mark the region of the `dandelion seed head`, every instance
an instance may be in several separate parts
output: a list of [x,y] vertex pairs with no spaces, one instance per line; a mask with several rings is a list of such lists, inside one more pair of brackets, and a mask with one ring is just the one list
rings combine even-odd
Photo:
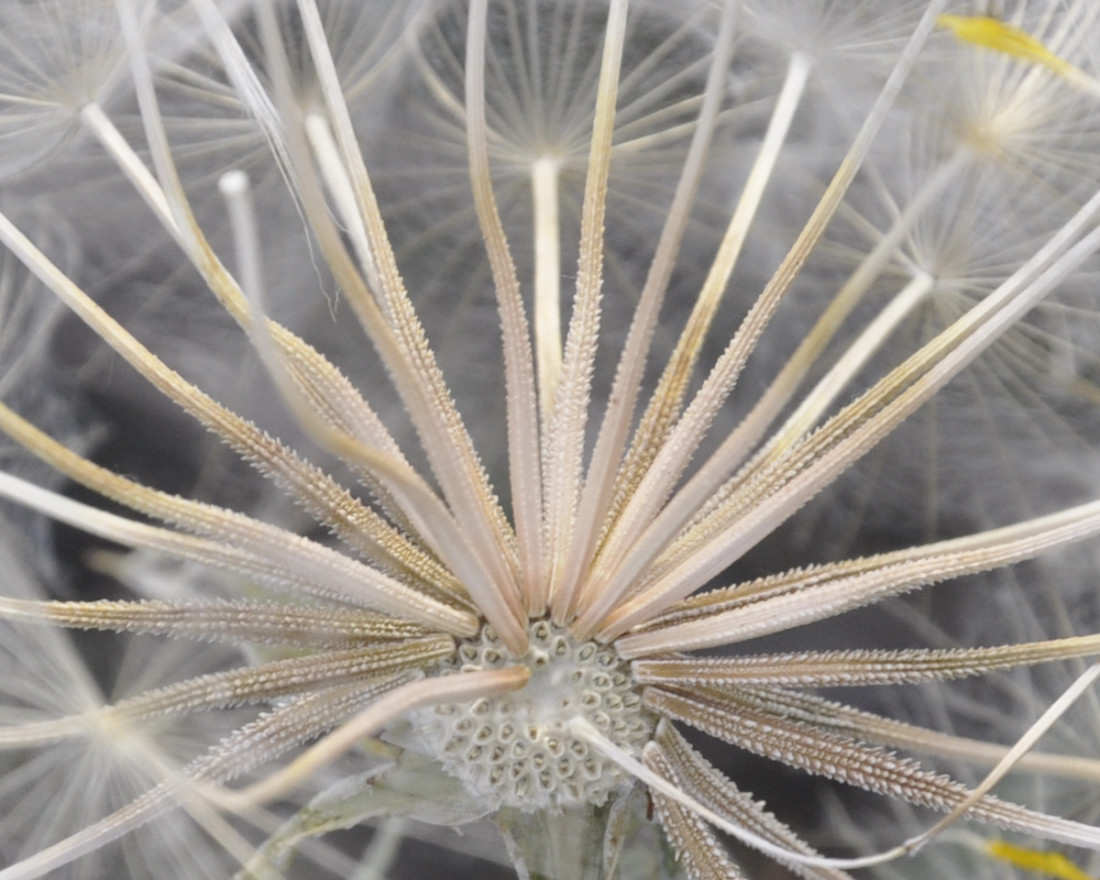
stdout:
[[[221,508],[102,467],[70,448],[13,393],[0,404],[0,431],[64,476],[130,510],[127,517],[0,471],[0,496],[103,539],[231,575],[225,591],[165,589],[137,557],[93,564],[137,586],[143,601],[49,602],[0,592],[0,621],[174,637],[204,659],[211,641],[235,646],[224,663],[146,679],[109,706],[46,705],[0,730],[0,748],[133,753],[143,774],[138,799],[107,814],[68,816],[32,840],[1,880],[42,877],[171,814],[199,824],[250,877],[285,875],[295,850],[318,852],[333,877],[357,873],[310,838],[385,816],[457,824],[492,816],[521,877],[612,877],[634,790],[641,792],[690,880],[742,875],[716,833],[725,833],[807,876],[838,878],[850,863],[817,852],[794,824],[775,777],[729,776],[687,744],[687,727],[763,759],[887,797],[1067,844],[1100,847],[1100,828],[1036,811],[1040,799],[984,795],[1044,730],[1050,691],[1077,698],[1097,671],[1041,691],[1015,749],[932,716],[925,727],[865,709],[874,700],[822,697],[817,688],[878,688],[1001,674],[1020,666],[1096,656],[1100,634],[1013,630],[1009,606],[973,638],[943,639],[916,619],[916,647],[839,616],[948,580],[1022,562],[1100,533],[1100,501],[1014,521],[996,504],[985,531],[857,558],[817,547],[809,568],[781,532],[821,518],[860,525],[860,548],[886,523],[909,535],[923,481],[850,505],[838,480],[888,453],[887,441],[930,448],[919,419],[939,402],[956,413],[966,451],[926,513],[968,513],[992,435],[1012,434],[1045,451],[1045,435],[1027,436],[1021,401],[1095,410],[1092,328],[1042,300],[1093,289],[1100,197],[1088,147],[1097,118],[1092,64],[1070,34],[1095,20],[1083,3],[1016,21],[1070,66],[999,57],[933,27],[944,3],[822,3],[432,2],[389,9],[371,2],[145,4],[118,0],[118,29],[105,32],[120,70],[77,99],[47,101],[44,111],[120,171],[139,214],[109,224],[82,212],[70,191],[53,194],[78,235],[115,228],[115,251],[134,260],[149,235],[164,239],[185,261],[158,289],[181,310],[162,340],[101,292],[119,283],[139,297],[150,273],[83,261],[59,266],[45,237],[18,210],[0,215],[0,242],[110,349],[112,369],[139,374],[294,500],[311,522],[293,529],[252,501]],[[217,353],[228,340],[257,356],[262,375],[212,377],[177,349]],[[1100,762],[1071,753],[1026,756],[1033,771],[1100,779]],[[185,295],[201,281],[238,327],[210,334]],[[292,317],[318,287],[332,293],[332,329]],[[1058,482],[1034,454],[1011,463],[1050,497]],[[167,761],[173,732],[196,722],[202,748]],[[918,453],[886,478],[949,473]],[[994,418],[959,402],[957,377],[976,385]],[[940,771],[956,759],[1000,768],[989,775]],[[793,653],[770,653],[763,636],[797,639]],[[867,866],[909,851],[913,841],[856,861]],[[822,623],[846,642],[815,650]],[[301,807],[289,817],[264,812],[282,797]],[[15,779],[0,804],[27,808]],[[657,875],[658,854],[622,876]],[[354,344],[334,360],[338,322]],[[264,412],[263,392],[279,394],[277,413]],[[22,138],[38,117],[10,120]],[[175,448],[156,452],[178,471]]]
[[653,734],[654,720],[642,707],[641,694],[627,667],[613,647],[592,641],[577,641],[567,630],[541,619],[529,626],[530,648],[522,658],[514,658],[489,626],[459,646],[454,657],[443,664],[443,673],[480,671],[521,663],[531,671],[531,679],[521,691],[494,698],[482,698],[467,704],[443,704],[418,712],[410,720],[422,750],[438,759],[445,771],[460,779],[478,802],[497,807],[505,805],[527,812],[538,810],[558,811],[586,804],[603,805],[612,791],[630,783],[623,771],[573,735],[568,724],[582,717],[622,749],[636,757]]

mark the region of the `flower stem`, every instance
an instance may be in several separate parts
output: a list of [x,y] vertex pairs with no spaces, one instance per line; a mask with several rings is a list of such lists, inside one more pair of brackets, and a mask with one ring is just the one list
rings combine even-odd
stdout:
[[549,811],[526,813],[513,809],[502,809],[497,816],[498,824],[520,876],[535,880],[611,880],[616,859],[606,857],[605,841],[609,818],[612,812],[610,803],[597,807],[590,804],[555,814]]

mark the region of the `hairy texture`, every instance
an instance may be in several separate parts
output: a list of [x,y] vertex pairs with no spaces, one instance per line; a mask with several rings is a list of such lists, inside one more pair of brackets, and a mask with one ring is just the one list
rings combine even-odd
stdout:
[[[0,7],[0,430],[12,443],[0,473],[0,498],[131,553],[92,551],[85,560],[137,594],[48,599],[16,568],[0,599],[0,654],[17,671],[0,685],[0,880],[26,880],[59,871],[252,878],[382,876],[395,868],[394,839],[412,818],[447,827],[491,817],[504,838],[498,855],[526,879],[752,878],[765,858],[799,877],[835,880],[906,857],[998,860],[1067,877],[1076,864],[1031,844],[1100,848],[1100,828],[1079,805],[1054,809],[1100,778],[1092,726],[1071,723],[1099,672],[1090,568],[1065,564],[1100,531],[1095,495],[1100,191],[1096,4],[1018,0],[997,19],[953,3],[582,0],[279,0],[265,3],[41,0]],[[834,783],[945,817],[855,834]],[[361,859],[315,837],[385,820]],[[99,407],[112,444],[100,455],[65,427]],[[57,763],[82,768],[69,791],[52,784]],[[791,799],[792,770],[822,784]],[[81,630],[84,658],[56,629]],[[719,741],[695,748],[685,727]],[[47,484],[53,471],[81,495]],[[941,837],[959,819],[976,829]]]

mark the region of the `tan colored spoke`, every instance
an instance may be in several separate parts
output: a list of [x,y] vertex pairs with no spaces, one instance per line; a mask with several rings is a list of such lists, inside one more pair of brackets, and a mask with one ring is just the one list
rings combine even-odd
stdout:
[[[656,791],[651,790],[650,795],[663,829],[686,873],[690,880],[742,880],[745,876],[733,862],[704,819],[697,815],[688,808]],[[650,770],[665,778],[673,785],[679,785],[680,781],[667,758],[661,751],[651,748],[645,752],[645,763]]]
[[936,681],[986,674],[991,671],[1100,654],[1100,636],[1082,636],[1060,639],[980,648],[887,650],[856,650],[754,655],[739,657],[690,657],[669,659],[635,660],[631,666],[638,682],[678,687],[700,684],[747,684],[822,687],[883,685]]
[[[730,685],[741,693],[751,693],[772,712],[788,714],[845,736],[857,737],[869,743],[920,754],[961,761],[978,766],[992,766],[1004,758],[1010,747],[996,743],[947,734],[881,716],[812,694],[774,688]],[[1100,782],[1100,760],[1081,756],[1039,752],[1031,752],[1023,757],[1018,765],[1021,770],[1072,779],[1084,779]],[[724,686],[715,686],[711,690],[724,691]]]
[[[727,511],[721,508],[697,525],[701,536],[690,542],[685,560],[610,615],[602,630],[603,637],[617,634],[692,592],[746,552],[887,435],[1000,336],[1065,277],[1100,248],[1100,231],[1094,224],[1100,213],[1100,195],[1098,191],[1029,261],[976,306],[811,435],[758,470],[748,466],[751,475],[729,499]],[[666,509],[640,540],[643,547],[660,547],[679,523],[679,514]],[[616,575],[610,592],[620,594],[629,589],[654,553],[652,549],[627,561]]]
[[[916,805],[947,812],[969,795],[967,787],[945,776],[924,770],[915,762],[787,716],[776,716],[758,708],[752,698],[733,699],[730,695],[699,688],[676,693],[649,687],[643,697],[649,707],[751,752],[809,772],[892,797],[900,797]],[[987,795],[971,808],[970,817],[1027,834],[1032,834],[1076,846],[1100,847],[1100,831],[1092,826],[1040,813]]]
[[[818,856],[817,852],[797,836],[789,827],[766,810],[762,801],[757,801],[752,795],[741,790],[708,762],[665,720],[659,723],[654,741],[663,752],[671,778],[693,798],[715,812],[729,817],[740,825],[778,846],[783,847],[804,856]],[[851,880],[850,875],[840,870],[823,866],[814,866],[791,860],[785,863],[789,870],[811,880]]]
[[[523,653],[526,636],[521,620],[525,617],[515,576],[517,563],[510,528],[499,516],[499,506],[487,488],[487,481],[443,382],[430,351],[403,299],[389,302],[397,325],[413,333],[412,346],[388,323],[343,244],[320,189],[299,121],[286,119],[288,147],[298,173],[300,200],[328,263],[393,378],[414,422],[447,498],[455,507],[454,515],[437,505],[422,507],[433,500],[420,484],[406,481],[401,487],[415,504],[409,515],[419,510],[418,524],[425,527],[435,526],[436,547],[510,648]],[[273,69],[277,96],[288,114],[293,106],[285,56],[272,10],[261,10],[260,18]],[[336,138],[353,180],[362,160],[353,141],[344,144],[340,119],[335,119]],[[317,48],[325,56],[316,58],[323,84],[342,102],[334,72],[326,44]],[[392,254],[383,259],[375,235],[384,233],[380,217],[364,217],[373,244],[379,273],[385,277]],[[329,431],[316,435],[325,444],[357,461],[370,451],[356,448]],[[306,20],[307,36],[320,27],[320,22]],[[316,33],[312,40],[324,44],[323,33]],[[329,106],[330,116],[341,109]],[[355,157],[348,156],[347,149],[354,149]]]
[[439,603],[388,577],[320,545],[294,548],[294,552],[261,555],[213,540],[180,533],[104,512],[0,472],[0,496],[38,511],[87,532],[134,548],[151,550],[253,576],[281,587],[299,590],[315,596],[399,615],[439,631],[468,636],[478,631],[480,621],[473,615]]
[[[81,119],[118,165],[194,265],[230,316],[247,332],[253,327],[252,311],[240,287],[215,254],[190,211],[170,159],[161,161],[160,172],[168,178],[175,200],[171,201],[154,177],[99,107],[93,104],[82,110]],[[273,321],[264,319],[269,333],[285,359],[292,377],[319,417],[370,445],[376,446],[395,459],[404,461],[402,453],[384,425],[367,402],[335,366],[291,331]],[[361,475],[392,516],[400,517],[400,510],[392,501],[386,488],[370,471]]]
[[[293,557],[297,554],[310,559],[318,574],[326,568],[322,558],[344,568],[354,563],[336,552],[287,531],[235,512],[152,489],[97,465],[69,450],[0,403],[0,429],[44,461],[77,482],[134,510],[174,524],[203,536],[229,542],[257,554],[278,558]],[[462,587],[438,561],[412,544],[374,513],[364,509],[364,516],[356,522],[357,526],[371,525],[359,532],[360,545],[371,539],[375,552],[370,558],[383,570],[415,585],[436,599],[469,607],[462,599]]]
[[0,728],[0,749],[38,747],[60,739],[83,735],[94,737],[98,732],[172,714],[187,714],[264,702],[357,682],[368,684],[371,680],[410,668],[422,668],[454,651],[454,641],[445,637],[408,640],[373,647],[324,652],[311,656],[290,658],[198,677],[146,692],[91,713],[48,721]]
[[476,211],[489,258],[496,294],[503,338],[507,416],[509,474],[525,601],[528,610],[538,615],[545,603],[545,581],[542,553],[542,478],[537,396],[529,327],[522,300],[516,269],[493,192],[489,162],[485,88],[486,23],[488,0],[473,0],[468,25],[465,87],[469,165]]
[[422,637],[429,633],[424,627],[401,619],[367,612],[269,601],[235,600],[202,600],[175,602],[158,600],[73,602],[39,601],[0,597],[0,617],[7,620],[45,624],[72,628],[148,634],[203,641],[264,644],[282,647],[338,649],[379,640],[398,640]]
[[[334,264],[349,300],[387,365],[412,416],[426,450],[433,460],[433,469],[452,505],[470,520],[465,526],[478,529],[481,541],[488,542],[513,576],[517,569],[515,537],[488,482],[486,474],[442,376],[402,280],[363,157],[359,149],[315,0],[299,0],[298,7],[341,158],[352,185],[360,216],[366,230],[394,338],[383,332],[373,297],[356,272],[347,272]],[[498,590],[515,589],[500,571],[495,575]],[[315,212],[310,219],[316,231],[320,218]]]
[[[921,586],[955,577],[1012,564],[1100,532],[1100,501],[999,529],[870,558],[820,568],[748,585],[741,591],[737,588],[716,594],[713,615],[707,613],[707,596],[690,605],[690,618],[642,633],[626,635],[615,644],[622,655],[628,657],[731,643],[809,623]],[[699,611],[708,616],[695,617]]]
[[[774,419],[789,401],[834,338],[848,316],[896,254],[902,241],[970,165],[971,157],[967,151],[961,149],[934,170],[915,195],[907,201],[902,213],[881,236],[871,251],[840,289],[745,419],[726,440],[708,463],[692,480],[701,488],[705,479],[717,482],[714,475],[718,470],[728,474],[747,457]],[[869,354],[881,344],[885,333],[902,315],[890,320],[889,309],[906,313],[917,304],[934,280],[917,273],[907,290],[911,295],[899,294],[897,304],[884,310],[861,336],[865,353],[853,354],[850,346],[833,370],[833,385],[842,385],[853,376]],[[832,397],[822,393],[828,386],[824,381],[800,406],[799,411],[769,443],[780,452],[812,426]]]
[[560,160],[547,156],[535,160],[532,166],[532,196],[534,212],[535,270],[534,318],[540,417],[543,431],[549,432],[562,364],[561,295],[561,235],[559,210]]
[[609,400],[587,471],[577,513],[577,528],[561,583],[566,587],[557,604],[567,615],[575,607],[585,571],[596,549],[614,487],[616,470],[623,453],[641,387],[649,349],[698,189],[725,93],[738,3],[728,0],[724,4],[713,56],[710,63],[697,123],[667,216],[652,259],[629,332],[619,359]]
[[679,478],[734,385],[749,355],[836,211],[869,150],[944,2],[935,0],[927,8],[849,150],[814,211],[781,264],[756,301],[653,462],[615,526],[589,578],[591,602],[577,621],[577,631],[582,634],[594,632],[634,581],[634,577],[621,569],[624,558],[631,554],[639,538]]
[[551,567],[549,596],[556,621],[563,622],[572,587],[563,580],[572,542],[576,539],[576,517],[579,500],[593,366],[599,337],[604,260],[604,224],[616,104],[627,17],[628,0],[611,0],[608,6],[582,208],[577,283],[565,344],[561,373],[556,392],[544,473],[546,484],[546,522]]
[[332,526],[342,538],[370,558],[385,554],[379,547],[394,544],[392,528],[330,477],[301,459],[289,449],[251,423],[219,404],[166,365],[96,304],[37,249],[6,216],[0,215],[0,240],[70,309],[159,391],[223,439],[244,457],[287,489],[319,520]]
[[796,52],[790,60],[784,84],[770,120],[769,126],[716,255],[692,311],[639,424],[628,452],[617,473],[613,496],[608,513],[608,524],[616,522],[654,458],[663,446],[674,420],[680,413],[684,394],[692,374],[708,330],[726,289],[789,130],[807,83],[812,64],[808,56]]

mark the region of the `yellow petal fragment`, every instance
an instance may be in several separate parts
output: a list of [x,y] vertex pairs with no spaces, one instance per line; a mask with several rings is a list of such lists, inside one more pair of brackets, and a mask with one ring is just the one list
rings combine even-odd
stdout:
[[987,851],[993,857],[1025,870],[1035,872],[1062,880],[1094,880],[1060,852],[1044,852],[1034,849],[1015,845],[1003,840],[995,839],[986,844]]
[[949,29],[961,40],[1023,60],[1039,64],[1065,77],[1071,77],[1078,72],[1074,65],[1050,51],[1036,38],[1014,26],[990,17],[944,14],[937,17],[937,25]]

